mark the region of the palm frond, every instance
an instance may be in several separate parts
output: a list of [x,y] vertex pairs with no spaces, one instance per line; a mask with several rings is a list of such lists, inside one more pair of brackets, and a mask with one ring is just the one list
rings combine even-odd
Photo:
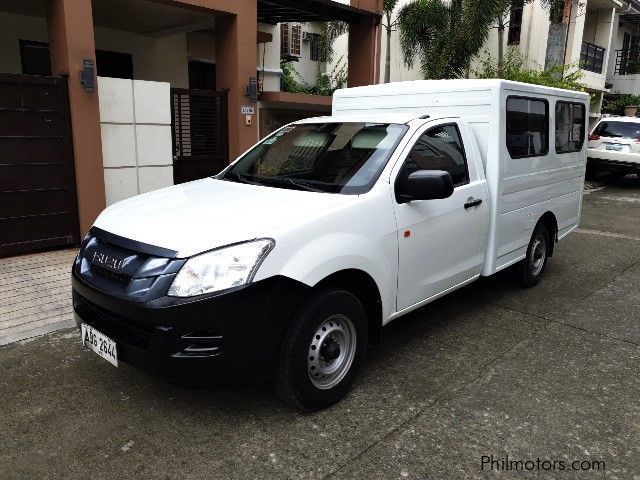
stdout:
[[418,59],[423,78],[456,78],[464,75],[472,58],[479,52],[488,36],[488,32],[498,16],[510,7],[511,0],[415,0],[400,9],[398,20],[401,50],[405,64],[411,68]]

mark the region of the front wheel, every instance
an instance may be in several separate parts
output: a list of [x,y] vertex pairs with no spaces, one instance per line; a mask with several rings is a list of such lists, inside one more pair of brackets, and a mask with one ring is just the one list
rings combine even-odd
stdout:
[[334,404],[347,394],[355,379],[356,373],[364,357],[367,341],[368,326],[365,311],[359,299],[346,290],[332,289],[316,293],[294,317],[283,343],[280,360],[277,367],[274,380],[275,389],[283,400],[305,410],[318,410]]
[[542,277],[547,265],[550,248],[551,237],[548,230],[544,224],[539,223],[535,228],[528,246],[525,259],[514,265],[513,271],[515,282],[522,287],[531,287],[537,285]]

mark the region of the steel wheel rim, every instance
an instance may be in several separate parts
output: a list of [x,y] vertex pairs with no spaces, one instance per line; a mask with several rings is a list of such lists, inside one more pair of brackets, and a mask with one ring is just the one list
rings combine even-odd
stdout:
[[542,235],[538,235],[534,240],[532,246],[532,252],[530,262],[531,274],[535,276],[539,275],[543,269],[546,258],[546,254],[547,250],[546,245],[546,241]]
[[354,324],[348,317],[338,314],[330,317],[321,324],[313,335],[308,349],[307,362],[307,371],[312,384],[316,387],[323,390],[332,388],[342,381],[349,371],[355,356],[357,338]]

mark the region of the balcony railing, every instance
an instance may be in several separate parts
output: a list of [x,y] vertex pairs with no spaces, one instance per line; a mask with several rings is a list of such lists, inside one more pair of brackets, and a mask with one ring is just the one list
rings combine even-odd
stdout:
[[580,67],[584,70],[590,71],[598,74],[602,73],[603,62],[605,57],[605,53],[606,49],[597,45],[586,42],[583,41],[581,46]]
[[640,74],[640,48],[632,48],[630,49],[620,49],[615,51],[616,59],[614,74],[619,75],[625,75]]

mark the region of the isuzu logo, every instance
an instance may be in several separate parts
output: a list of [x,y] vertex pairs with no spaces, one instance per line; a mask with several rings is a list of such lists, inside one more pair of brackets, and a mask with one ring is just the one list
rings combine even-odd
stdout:
[[92,263],[110,270],[117,271],[121,270],[123,266],[123,259],[118,258],[109,254],[97,251],[94,251],[93,256],[91,260]]

